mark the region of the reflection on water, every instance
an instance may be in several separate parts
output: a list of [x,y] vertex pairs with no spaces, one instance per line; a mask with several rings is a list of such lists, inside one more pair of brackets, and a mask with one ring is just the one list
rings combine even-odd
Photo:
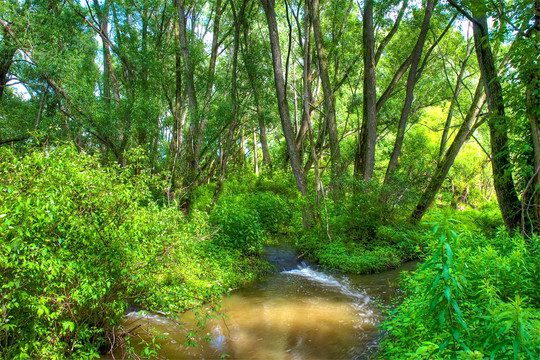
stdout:
[[[381,320],[381,315],[373,299],[386,303],[396,290],[390,283],[395,283],[401,270],[414,270],[415,264],[407,264],[401,269],[378,274],[359,276],[330,275],[310,266],[300,264],[295,270],[284,265],[283,270],[249,287],[236,291],[230,296],[223,299],[221,312],[227,316],[210,320],[205,331],[201,336],[197,347],[184,347],[187,333],[195,324],[194,315],[189,313],[182,315],[182,327],[160,315],[152,314],[143,315],[137,312],[128,313],[124,320],[124,326],[131,328],[139,325],[163,335],[163,339],[157,341],[161,347],[160,354],[167,359],[218,359],[225,355],[232,359],[364,359],[377,347],[378,340],[377,325]],[[205,334],[211,342],[204,340]],[[119,352],[116,357],[121,358]]]

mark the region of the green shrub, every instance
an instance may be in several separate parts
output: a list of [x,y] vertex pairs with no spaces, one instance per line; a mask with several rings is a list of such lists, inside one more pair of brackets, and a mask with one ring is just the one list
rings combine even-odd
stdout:
[[242,196],[227,196],[223,195],[219,202],[210,214],[210,220],[213,225],[219,228],[216,238],[216,242],[223,246],[239,250],[247,254],[254,254],[259,252],[262,248],[262,243],[264,235],[260,224],[259,215],[249,204],[249,197],[247,200]]
[[285,227],[291,224],[291,207],[284,198],[271,192],[265,191],[263,192],[258,192],[249,197],[250,207],[257,212],[262,229],[272,234],[277,234],[284,231]]
[[98,159],[78,152],[72,147],[58,146],[32,152],[21,158],[3,147],[0,152],[0,358],[45,358],[50,359],[77,358],[96,358],[102,346],[106,345],[106,330],[118,325],[129,301],[143,308],[175,314],[208,300],[216,299],[229,288],[256,277],[253,269],[258,263],[236,251],[227,251],[212,244],[206,216],[196,212],[190,222],[186,222],[181,212],[173,208],[161,208],[156,205],[149,188],[161,186],[139,169],[100,168]]
[[458,220],[458,224],[455,224],[458,230],[469,231],[482,234],[490,237],[494,237],[499,227],[504,225],[498,205],[496,201],[494,201],[485,203],[477,209],[468,208],[464,210],[458,210],[450,206],[429,210],[422,220],[428,223],[438,221],[439,214],[446,218],[450,218]]
[[538,359],[540,355],[540,241],[538,237],[524,239],[519,235],[512,237],[503,232],[488,238],[471,233],[455,234],[455,222],[443,218],[435,225],[430,248],[431,255],[415,274],[404,279],[405,298],[403,302],[391,312],[390,317],[382,326],[387,335],[382,343],[379,357],[385,359],[392,358],[425,359],[429,358],[498,359]]
[[366,250],[360,247],[354,247],[348,246],[339,241],[336,241],[329,244],[322,249],[319,254],[319,261],[321,265],[328,268],[339,269],[346,272],[358,274],[364,274],[383,271],[399,266],[403,261],[393,248],[389,247],[378,247],[373,250]]

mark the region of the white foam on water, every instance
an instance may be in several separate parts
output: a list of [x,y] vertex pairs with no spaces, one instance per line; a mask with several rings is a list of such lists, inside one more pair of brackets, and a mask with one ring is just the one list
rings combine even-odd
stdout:
[[134,320],[147,320],[151,321],[155,323],[166,324],[170,323],[170,319],[169,321],[165,316],[145,311],[131,311],[125,315],[125,318],[130,318]]
[[363,293],[359,292],[355,290],[348,284],[344,282],[338,280],[332,276],[315,270],[308,266],[303,265],[293,270],[283,271],[280,273],[285,274],[296,275],[316,282],[326,287],[334,289],[345,295],[360,301],[362,303],[358,305],[363,305],[367,304],[370,300],[369,296]]

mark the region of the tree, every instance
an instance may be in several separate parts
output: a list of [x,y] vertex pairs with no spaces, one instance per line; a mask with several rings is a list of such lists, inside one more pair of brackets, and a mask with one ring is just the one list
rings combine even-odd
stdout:
[[411,55],[411,63],[407,80],[406,95],[399,121],[399,124],[396,139],[386,172],[384,182],[388,183],[392,173],[397,164],[403,142],[407,122],[411,108],[414,94],[414,90],[417,80],[418,65],[419,65],[431,18],[437,0],[428,0],[426,4],[424,18],[418,39]]

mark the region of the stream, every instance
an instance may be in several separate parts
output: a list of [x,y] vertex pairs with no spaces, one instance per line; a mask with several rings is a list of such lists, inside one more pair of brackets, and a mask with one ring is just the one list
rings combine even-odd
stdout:
[[[234,291],[231,295],[223,298],[220,311],[225,316],[210,320],[201,335],[196,347],[184,346],[189,329],[195,328],[196,320],[192,311],[181,316],[182,327],[160,315],[134,311],[127,313],[123,321],[126,328],[138,326],[162,335],[162,339],[155,340],[160,346],[159,355],[169,359],[368,359],[378,346],[379,336],[377,325],[383,320],[377,302],[387,306],[397,291],[396,283],[402,270],[415,270],[416,262],[406,263],[399,269],[368,275],[347,275],[330,272],[297,260],[294,250],[289,248],[267,248],[264,255],[266,260],[275,265],[279,271],[251,285]],[[116,360],[122,358],[122,353],[115,353]]]

